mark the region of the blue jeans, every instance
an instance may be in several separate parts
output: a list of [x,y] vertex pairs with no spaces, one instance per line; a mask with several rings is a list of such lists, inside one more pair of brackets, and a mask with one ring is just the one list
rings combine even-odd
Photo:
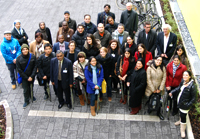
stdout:
[[6,64],[8,68],[8,69],[10,72],[11,83],[12,85],[16,85],[16,79],[15,75],[16,69],[16,64]]
[[[95,106],[95,100],[97,100],[97,94],[96,96],[94,92],[93,94],[90,94],[90,106]],[[99,91],[99,93],[100,93],[100,92]]]

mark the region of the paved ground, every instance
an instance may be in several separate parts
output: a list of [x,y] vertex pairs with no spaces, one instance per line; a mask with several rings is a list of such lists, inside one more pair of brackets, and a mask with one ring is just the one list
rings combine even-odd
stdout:
[[[180,134],[179,127],[175,127],[173,123],[178,119],[178,116],[170,117],[170,120],[160,121],[154,115],[152,118],[144,120],[144,118],[138,121],[138,117],[145,114],[145,110],[143,108],[135,118],[128,117],[129,111],[127,105],[119,104],[120,94],[113,94],[113,101],[109,103],[105,97],[101,105],[100,113],[103,114],[94,119],[89,116],[85,118],[80,116],[90,112],[89,106],[81,106],[76,97],[74,110],[69,110],[65,105],[62,109],[58,110],[58,101],[54,94],[52,94],[52,102],[43,100],[44,89],[36,84],[35,83],[34,90],[37,102],[30,104],[24,111],[22,107],[23,103],[23,90],[19,87],[15,90],[11,89],[9,73],[6,66],[2,55],[0,55],[0,63],[2,63],[0,69],[0,88],[2,92],[0,95],[0,101],[6,99],[10,106],[14,122],[14,139],[38,139],[81,138],[89,139],[92,138],[107,139],[105,138],[113,139],[111,138],[127,139],[131,138],[138,139],[175,139],[180,138]],[[113,0],[73,0],[69,1],[53,0],[34,0],[36,1],[28,0],[0,0],[1,10],[0,21],[0,35],[1,33],[0,42],[3,38],[3,32],[6,30],[11,30],[13,26],[13,21],[16,19],[20,19],[22,23],[22,26],[28,34],[30,40],[34,40],[34,33],[38,28],[38,23],[43,20],[51,30],[54,43],[55,41],[55,36],[58,29],[58,22],[63,20],[63,12],[68,9],[71,13],[71,18],[76,19],[77,23],[81,23],[83,20],[83,15],[87,13],[91,14],[92,18],[92,22],[96,23],[97,13],[103,10],[103,5],[107,3],[111,4],[111,11],[116,13],[116,21],[119,21],[121,11],[117,9]],[[53,112],[55,115],[46,115],[48,116],[37,114],[39,113],[45,111]],[[59,112],[68,112],[67,114],[71,113],[71,116],[55,116]],[[126,118],[120,120],[116,115],[121,116]],[[38,113],[34,115],[32,112],[34,111]],[[103,115],[107,117],[102,118]],[[153,119],[153,121],[148,121]],[[51,90],[53,92],[52,87]],[[76,116],[72,115],[76,114]]]

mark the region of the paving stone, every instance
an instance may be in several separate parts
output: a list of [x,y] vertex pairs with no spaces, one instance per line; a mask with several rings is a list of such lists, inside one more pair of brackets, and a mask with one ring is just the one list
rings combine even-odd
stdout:
[[42,129],[38,130],[36,138],[39,139],[44,139],[45,138],[46,130],[45,129]]

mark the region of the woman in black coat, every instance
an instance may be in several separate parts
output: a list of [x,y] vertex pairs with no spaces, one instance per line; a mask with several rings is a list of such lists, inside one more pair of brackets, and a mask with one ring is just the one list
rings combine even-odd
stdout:
[[[137,46],[134,41],[134,38],[130,36],[128,36],[127,39],[127,43],[125,43],[125,48],[130,48],[132,53],[133,56],[137,50]],[[123,51],[124,51],[124,50],[123,49]]]
[[88,59],[92,56],[96,57],[99,53],[99,49],[101,48],[101,41],[99,39],[95,39],[95,37],[91,34],[87,34],[87,40],[86,40],[84,45],[83,50],[86,54],[86,58]]
[[182,139],[183,138],[185,138],[186,120],[186,116],[188,113],[190,109],[195,102],[197,97],[197,93],[194,81],[191,77],[192,75],[190,71],[185,71],[183,74],[183,79],[178,87],[171,91],[171,93],[169,93],[169,97],[170,95],[173,99],[173,96],[178,96],[177,99],[177,107],[179,108],[180,114],[180,120],[175,123],[175,125],[180,125],[180,130]]
[[[100,54],[96,57],[96,60],[102,65],[104,73],[104,78],[107,84],[107,93],[108,101],[112,101],[112,91],[111,93],[112,87],[112,78],[114,69],[113,64],[112,57],[108,52],[107,48],[106,47],[102,47],[100,50]],[[101,92],[100,94],[100,99],[102,102],[102,98],[103,94]]]
[[40,22],[39,25],[39,29],[34,33],[37,34],[35,33],[41,32],[43,36],[43,39],[47,41],[49,41],[49,42],[52,46],[52,39],[50,29],[47,27],[46,26],[44,22]]
[[128,47],[127,49],[126,47],[125,52],[122,56],[119,56],[117,63],[116,69],[116,73],[120,81],[122,81],[121,87],[123,87],[124,93],[124,101],[121,97],[120,102],[121,103],[126,104],[127,100],[127,91],[128,87],[126,86],[127,78],[128,77],[130,76],[133,71],[135,67],[135,58],[132,56],[131,51]]
[[119,78],[117,77],[116,70],[117,61],[120,55],[122,55],[122,52],[120,48],[117,40],[114,39],[110,41],[108,47],[108,53],[110,53],[113,59],[114,74],[113,74],[112,78],[112,82],[114,85],[114,90],[117,91],[117,85],[119,82]]
[[131,112],[130,114],[133,115],[138,113],[141,108],[142,98],[142,97],[145,93],[146,86],[147,82],[146,84],[147,79],[146,72],[143,67],[142,59],[140,57],[137,61],[135,70],[133,72],[130,77],[129,77],[127,82],[127,86],[130,86],[130,95],[129,106],[130,106],[132,111]]
[[76,46],[75,41],[71,40],[73,41],[70,41],[68,46],[69,48],[69,49],[64,51],[64,56],[70,60],[71,60],[72,64],[77,60],[78,54],[80,51],[75,49]]
[[20,45],[22,46],[23,43],[28,44],[28,40],[27,42],[28,38],[28,37],[24,29],[22,27],[21,29],[21,24],[20,20],[15,20],[14,23],[14,27],[12,31],[12,34],[13,38],[17,39]]

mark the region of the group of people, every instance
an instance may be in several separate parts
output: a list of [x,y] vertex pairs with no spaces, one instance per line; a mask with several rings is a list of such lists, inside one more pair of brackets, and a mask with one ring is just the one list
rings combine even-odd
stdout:
[[[191,72],[187,70],[188,63],[183,46],[176,46],[177,40],[177,36],[171,32],[171,27],[167,23],[163,27],[163,32],[157,33],[151,29],[151,23],[145,22],[143,31],[139,32],[137,43],[134,40],[134,35],[137,31],[138,17],[137,13],[132,10],[132,3],[126,4],[127,10],[123,11],[121,15],[120,23],[115,23],[115,14],[110,11],[110,5],[106,4],[104,7],[104,11],[98,14],[97,22],[97,26],[91,22],[91,17],[88,13],[84,17],[84,22],[77,25],[75,20],[71,19],[69,10],[64,12],[64,20],[59,23],[59,27],[56,38],[56,43],[53,44],[50,29],[46,26],[44,22],[39,23],[39,28],[35,33],[35,40],[28,44],[28,36],[23,28],[21,28],[21,22],[18,20],[14,21],[14,26],[13,31],[4,31],[4,39],[1,45],[1,51],[7,66],[10,73],[12,88],[16,89],[16,70],[22,78],[22,86],[24,90],[24,103],[23,108],[26,108],[30,102],[31,90],[34,84],[35,76],[43,83],[45,92],[44,99],[46,100],[50,97],[47,91],[47,85],[51,82],[59,102],[58,108],[60,109],[65,103],[70,110],[72,107],[70,96],[70,89],[74,88],[82,106],[86,103],[90,104],[92,117],[96,115],[95,110],[97,107],[97,95],[100,94],[100,102],[103,101],[102,84],[104,78],[107,84],[107,95],[108,101],[112,101],[112,92],[118,92],[117,86],[120,82],[120,87],[123,88],[124,96],[119,101],[125,105],[129,99],[129,105],[131,108],[131,115],[138,113],[141,108],[142,98],[145,94],[148,97],[155,93],[159,94],[160,98],[165,92],[165,86],[169,96],[170,102],[174,101],[170,107],[173,110],[171,115],[176,115],[180,109],[181,121],[174,123],[177,125],[181,124],[181,136],[184,136],[186,119],[186,114],[195,101],[195,93],[194,82],[191,77]],[[165,120],[158,108],[157,114],[161,120]],[[82,94],[85,87],[87,95]],[[36,100],[33,93],[33,101],[37,101]],[[130,96],[126,93],[130,90]],[[87,99],[89,93],[90,100]],[[65,99],[62,97],[65,93]],[[158,52],[155,52],[156,48]]]

